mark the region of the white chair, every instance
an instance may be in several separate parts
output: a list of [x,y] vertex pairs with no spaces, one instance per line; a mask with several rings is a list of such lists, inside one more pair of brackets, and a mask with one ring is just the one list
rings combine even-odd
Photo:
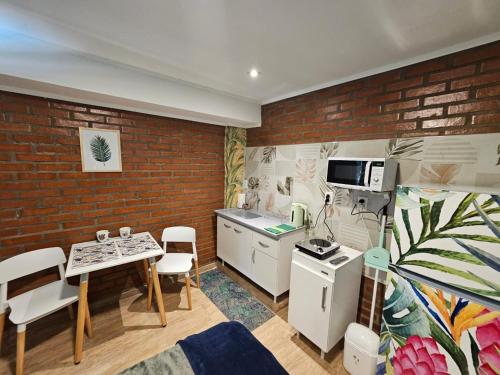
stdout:
[[[186,279],[186,286],[189,308],[191,311],[192,307],[190,284],[191,283],[190,272],[194,259],[196,273],[197,287],[200,288],[200,282],[198,262],[196,247],[196,229],[189,227],[177,226],[179,227],[170,227],[163,230],[162,236],[163,248],[165,253],[160,260],[156,263],[158,274],[163,275],[184,274]],[[192,243],[192,254],[186,253],[167,253],[167,243]],[[151,274],[149,271],[148,294],[147,309],[150,310],[152,303],[152,285]]]
[[[68,284],[65,275],[64,265],[67,261],[62,249],[58,247],[52,247],[33,251],[21,254],[0,262],[0,350],[5,320],[6,309],[10,306],[9,318],[13,324],[17,325],[16,375],[22,374],[24,369],[24,360],[26,325],[63,308],[68,307],[71,319],[73,319],[73,311],[70,305],[79,300],[79,288]],[[55,266],[59,268],[60,279],[16,296],[7,300],[7,290],[8,282]],[[88,336],[92,336],[92,330],[89,311],[87,306],[85,324]]]

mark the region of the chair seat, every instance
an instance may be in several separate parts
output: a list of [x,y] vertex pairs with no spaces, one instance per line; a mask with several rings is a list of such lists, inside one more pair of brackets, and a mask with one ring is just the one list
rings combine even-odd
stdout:
[[157,269],[158,273],[163,274],[175,274],[189,272],[192,267],[193,254],[183,253],[166,253],[157,263]]
[[64,281],[60,280],[29,291],[7,300],[7,303],[11,309],[9,319],[15,324],[27,324],[58,310],[77,301],[79,297],[79,287],[68,285]]

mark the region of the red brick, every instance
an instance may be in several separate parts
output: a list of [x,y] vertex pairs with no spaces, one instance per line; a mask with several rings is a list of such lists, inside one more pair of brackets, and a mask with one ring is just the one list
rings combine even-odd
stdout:
[[392,92],[394,93],[383,94],[385,95],[380,95],[369,98],[369,103],[372,104],[381,104],[387,102],[395,101],[401,99],[401,92]]
[[498,86],[485,87],[477,90],[476,96],[477,98],[481,98],[493,96],[500,96],[500,85],[496,85]]
[[405,74],[408,77],[420,74],[441,70],[447,67],[446,61],[442,59],[437,59],[433,60],[426,61],[404,68]]
[[462,67],[444,71],[431,74],[429,77],[429,82],[442,81],[463,77],[468,76],[474,74],[476,68],[475,64]]
[[454,64],[457,65],[467,64],[473,62],[493,57],[500,56],[500,43],[494,41],[494,43],[476,48],[460,52],[456,54],[453,60]]
[[496,58],[498,59],[490,60],[489,60],[481,64],[481,72],[487,72],[492,70],[496,70],[500,69],[500,58]]
[[423,118],[437,116],[441,116],[443,113],[443,108],[431,108],[429,109],[421,110],[409,112],[404,113],[404,118],[405,120],[409,120],[419,118]]
[[500,102],[491,100],[489,101],[480,101],[451,106],[448,109],[448,114],[459,114],[476,112],[492,110],[498,109],[500,106]]
[[472,123],[475,124],[484,124],[495,123],[500,124],[500,114],[496,113],[494,114],[490,114],[474,115],[472,119]]
[[133,125],[136,123],[132,120],[126,119],[121,118],[107,117],[106,118],[106,122],[110,124],[125,125]]
[[387,104],[384,107],[384,111],[390,112],[391,111],[395,111],[404,109],[408,109],[418,107],[419,103],[419,99],[415,99],[406,101]]
[[93,114],[76,112],[76,113],[73,114],[73,118],[76,120],[81,120],[91,122],[104,122],[105,117],[102,115]]
[[327,121],[332,120],[344,119],[345,118],[350,117],[350,112],[341,112],[337,113],[329,114],[326,116],[326,119]]
[[479,75],[454,81],[452,81],[451,85],[451,89],[458,89],[494,83],[500,83],[500,72],[495,72],[497,73],[492,73]]
[[426,97],[424,100],[424,106],[440,104],[454,102],[467,100],[468,98],[468,94],[467,90],[462,92],[458,92],[447,94],[440,95],[436,96]]
[[437,84],[429,86],[425,86],[408,90],[407,92],[406,90],[406,96],[407,98],[420,96],[429,95],[437,93],[444,92],[446,88],[446,84],[444,83],[439,83],[441,84]]
[[57,120],[56,118],[56,124],[57,126],[70,127],[88,127],[88,123],[84,121],[79,121],[63,119],[58,118]]
[[452,117],[454,118],[439,119],[427,120],[423,121],[423,125],[421,126],[425,129],[430,128],[444,127],[461,126],[465,125],[465,118],[463,117]]
[[411,78],[393,83],[386,86],[386,89],[389,91],[399,90],[408,88],[421,85],[423,82],[423,78],[424,77],[420,76],[419,77]]

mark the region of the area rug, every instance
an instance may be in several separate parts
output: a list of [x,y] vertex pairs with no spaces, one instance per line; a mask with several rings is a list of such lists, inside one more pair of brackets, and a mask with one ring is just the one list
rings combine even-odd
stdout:
[[200,288],[228,319],[241,322],[248,330],[252,331],[274,316],[274,313],[245,289],[235,282],[223,272],[216,269],[200,274]]

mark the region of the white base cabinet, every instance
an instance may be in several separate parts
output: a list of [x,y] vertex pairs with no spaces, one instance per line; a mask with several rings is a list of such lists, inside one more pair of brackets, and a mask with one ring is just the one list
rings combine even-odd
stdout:
[[290,277],[291,255],[296,243],[304,238],[306,232],[302,230],[287,235],[278,239],[273,239],[234,222],[219,216],[217,220],[217,255],[224,263],[228,263],[253,281],[274,296],[276,302],[276,297],[289,290],[290,284]]
[[[289,300],[288,321],[291,325],[321,349],[322,358],[343,336],[349,324],[356,321],[357,309],[363,263],[362,252],[342,246],[332,258],[325,260],[319,260],[311,257],[297,250],[293,251],[291,271],[291,280]],[[347,256],[348,260],[336,266],[329,263],[331,259]]]

